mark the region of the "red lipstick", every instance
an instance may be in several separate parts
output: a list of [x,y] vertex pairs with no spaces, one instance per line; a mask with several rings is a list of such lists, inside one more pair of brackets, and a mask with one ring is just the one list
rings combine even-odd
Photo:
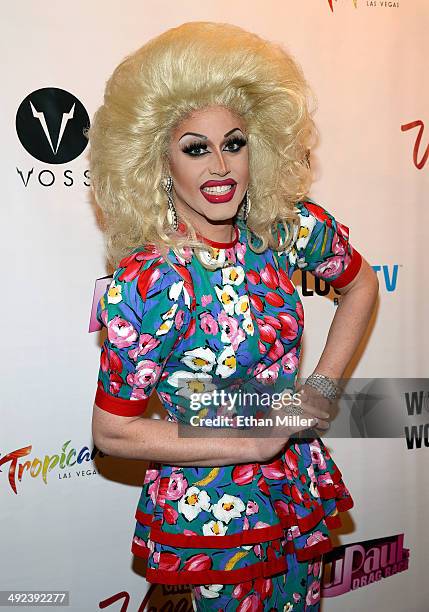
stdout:
[[[222,181],[220,180],[210,180],[201,185],[200,190],[204,197],[211,203],[222,203],[230,201],[234,195],[237,183],[232,179],[226,179]],[[204,191],[204,188],[212,187],[216,187],[218,186],[230,186],[229,190],[216,192],[215,190],[211,192]]]

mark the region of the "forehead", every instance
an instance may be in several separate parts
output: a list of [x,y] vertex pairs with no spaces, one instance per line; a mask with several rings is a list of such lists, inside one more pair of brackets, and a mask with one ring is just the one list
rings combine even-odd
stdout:
[[222,106],[213,106],[195,111],[178,123],[177,127],[173,131],[173,138],[180,138],[183,133],[187,131],[197,132],[209,136],[218,137],[223,137],[224,133],[236,127],[241,128],[244,132],[245,124],[242,118],[228,109]]

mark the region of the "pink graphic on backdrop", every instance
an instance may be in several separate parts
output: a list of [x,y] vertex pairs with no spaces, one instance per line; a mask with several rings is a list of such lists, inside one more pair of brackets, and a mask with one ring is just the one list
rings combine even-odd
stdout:
[[92,303],[90,319],[88,332],[90,333],[102,329],[102,327],[96,318],[98,304],[101,298],[110,284],[112,280],[112,275],[96,279]]
[[403,547],[404,533],[397,535],[341,546],[326,554],[324,558],[324,576],[322,586],[322,597],[335,597],[364,586],[368,586],[376,582],[408,569],[409,557],[409,549]]

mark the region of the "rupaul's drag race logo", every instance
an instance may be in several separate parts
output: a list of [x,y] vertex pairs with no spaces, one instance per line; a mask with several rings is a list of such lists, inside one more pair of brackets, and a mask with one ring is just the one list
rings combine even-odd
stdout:
[[17,485],[22,482],[24,475],[40,479],[47,485],[49,472],[55,471],[58,479],[62,479],[71,478],[73,474],[78,477],[98,474],[92,463],[97,454],[102,458],[106,455],[94,446],[92,452],[86,445],[78,449],[69,446],[71,439],[63,444],[59,453],[42,457],[30,457],[32,445],[16,449],[4,455],[0,455],[0,472],[7,473],[8,481],[10,487],[15,494],[18,494]]
[[324,571],[322,597],[332,597],[341,595],[351,590],[355,590],[407,570],[409,561],[409,549],[403,548],[404,534],[401,534],[337,547],[324,556]]

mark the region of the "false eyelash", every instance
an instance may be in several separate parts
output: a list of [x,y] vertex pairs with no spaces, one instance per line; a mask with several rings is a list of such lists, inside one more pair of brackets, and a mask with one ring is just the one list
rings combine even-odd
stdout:
[[[188,153],[192,151],[196,148],[204,150],[207,150],[207,145],[200,141],[192,141],[181,150],[185,153]],[[226,141],[224,146],[229,146],[232,144],[236,144],[242,146],[246,146],[247,142],[243,137],[237,136]]]

